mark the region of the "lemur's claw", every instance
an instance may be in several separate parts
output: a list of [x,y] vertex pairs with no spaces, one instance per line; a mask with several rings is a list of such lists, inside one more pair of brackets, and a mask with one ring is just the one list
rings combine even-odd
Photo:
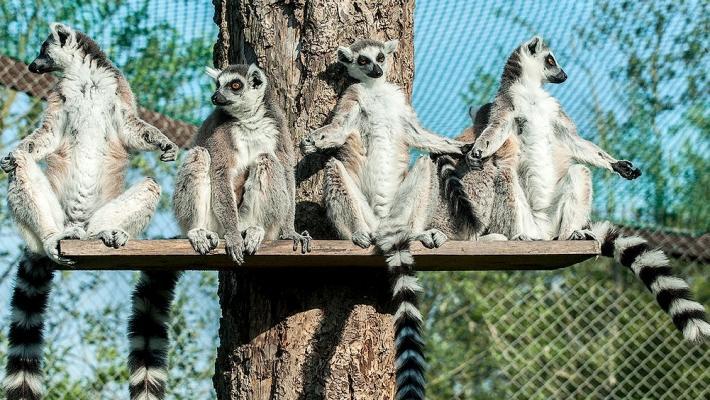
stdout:
[[255,254],[262,242],[264,238],[265,232],[263,228],[253,226],[246,229],[244,237],[244,250],[247,255],[251,255]]
[[371,233],[359,231],[352,234],[352,240],[354,244],[364,249],[369,248],[372,244],[372,237]]
[[227,233],[225,236],[225,249],[228,256],[240,267],[244,262],[244,243],[240,232],[236,233]]
[[635,179],[641,176],[641,172],[639,168],[634,167],[630,161],[625,160],[621,160],[611,164],[613,170],[621,176],[626,179],[631,180]]
[[219,243],[219,238],[217,234],[208,230],[204,229],[193,229],[187,232],[187,236],[192,246],[195,251],[202,255],[206,255],[217,247]]
[[[304,231],[299,235],[300,237],[299,239],[301,247],[301,252],[302,254],[306,254],[307,252],[311,252],[311,246],[312,238],[309,233],[308,231]],[[296,243],[293,245],[295,246],[294,250],[296,250],[298,244]]]
[[113,229],[111,230],[104,230],[98,233],[98,238],[108,247],[112,247],[116,249],[120,247],[125,246],[129,238],[128,234],[124,231],[120,229]]

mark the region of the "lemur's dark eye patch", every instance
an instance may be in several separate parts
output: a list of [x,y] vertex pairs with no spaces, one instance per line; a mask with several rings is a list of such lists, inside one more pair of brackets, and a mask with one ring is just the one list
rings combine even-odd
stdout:
[[555,58],[550,55],[547,55],[546,60],[547,64],[551,66],[555,66],[556,63],[554,59]]
[[357,60],[358,64],[363,66],[369,64],[370,62],[370,61],[367,57],[363,56],[359,56]]
[[377,56],[376,60],[381,63],[384,62],[385,58],[384,54],[383,53],[379,53]]
[[241,89],[243,85],[242,84],[239,80],[235,80],[229,83],[229,88],[232,90],[236,91]]

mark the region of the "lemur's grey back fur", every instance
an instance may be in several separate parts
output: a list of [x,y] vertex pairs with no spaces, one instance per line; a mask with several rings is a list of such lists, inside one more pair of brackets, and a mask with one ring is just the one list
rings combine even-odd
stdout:
[[[10,325],[7,376],[3,383],[8,400],[40,399],[44,391],[41,370],[43,315],[51,283],[51,262],[71,265],[72,261],[59,256],[57,247],[59,240],[70,238],[90,238],[102,240],[107,246],[120,247],[144,230],[154,212],[160,195],[160,188],[153,178],[148,178],[126,190],[124,180],[130,153],[139,150],[160,150],[162,161],[173,161],[178,148],[158,130],[138,117],[134,96],[127,81],[91,38],[63,24],[50,24],[51,33],[40,49],[39,55],[28,67],[32,73],[62,72],[55,86],[49,91],[46,108],[41,126],[22,140],[14,150],[0,161],[0,167],[9,174],[8,203],[11,214],[27,246],[27,255],[19,267],[11,305],[16,322]],[[46,168],[41,168],[38,163],[46,160]]]

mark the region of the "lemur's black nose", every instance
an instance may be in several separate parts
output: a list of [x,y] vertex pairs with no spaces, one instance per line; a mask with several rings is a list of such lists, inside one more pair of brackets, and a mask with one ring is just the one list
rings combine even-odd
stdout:
[[372,69],[367,75],[372,78],[378,78],[382,76],[383,74],[383,70],[378,66],[380,65],[374,64]]
[[211,100],[214,105],[221,106],[226,105],[229,103],[225,96],[221,93],[217,92],[212,95]]
[[39,70],[37,66],[36,62],[33,61],[28,67],[28,70],[33,73],[39,73]]

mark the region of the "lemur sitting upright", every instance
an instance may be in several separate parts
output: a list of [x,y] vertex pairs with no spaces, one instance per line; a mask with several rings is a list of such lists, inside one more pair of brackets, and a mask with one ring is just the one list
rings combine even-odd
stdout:
[[[60,257],[57,247],[59,240],[68,238],[101,239],[107,246],[119,247],[143,231],[153,214],[160,196],[160,188],[153,178],[147,178],[125,191],[124,180],[130,152],[137,150],[157,150],[162,152],[161,161],[174,161],[178,147],[158,130],[138,117],[134,97],[126,80],[93,40],[84,34],[65,25],[56,23],[50,25],[50,35],[43,43],[38,56],[28,67],[32,73],[60,72],[59,80],[47,97],[47,106],[41,126],[21,141],[16,149],[0,161],[1,168],[9,174],[8,202],[10,211],[27,246],[25,258],[20,264],[11,304],[12,309],[6,377],[3,384],[8,399],[40,399],[44,391],[41,371],[44,316],[54,267],[47,257],[55,262],[71,265],[71,261]],[[42,170],[37,163],[46,159],[46,170]]]
[[398,45],[398,41],[359,40],[350,46],[337,48],[338,61],[345,66],[350,76],[358,81],[347,88],[338,102],[331,123],[309,134],[300,144],[304,154],[339,148],[339,156],[329,161],[326,167],[325,198],[327,213],[342,238],[350,239],[358,246],[366,248],[374,243],[385,256],[394,278],[394,301],[398,304],[395,317],[397,356],[397,399],[419,399],[424,397],[424,361],[422,353],[423,342],[420,333],[421,316],[416,307],[417,294],[421,289],[412,269],[413,259],[407,248],[411,240],[420,240],[426,247],[439,247],[447,238],[440,231],[428,228],[438,197],[438,183],[432,162],[426,157],[421,158],[409,169],[410,149],[415,148],[434,153],[461,154],[462,143],[433,134],[422,127],[401,89],[386,79],[389,62]]
[[573,122],[564,113],[557,102],[542,89],[543,82],[561,82],[567,77],[540,38],[535,37],[515,50],[505,66],[500,90],[494,103],[485,105],[476,113],[473,129],[467,131],[460,139],[476,141],[466,159],[468,163],[456,165],[450,157],[443,156],[437,161],[448,204],[471,204],[471,207],[449,207],[454,213],[451,219],[464,221],[481,218],[481,232],[504,234],[516,238],[530,237],[568,239],[596,239],[602,243],[602,255],[612,257],[633,271],[653,293],[664,310],[670,314],[674,323],[689,341],[701,341],[710,337],[710,326],[706,320],[703,306],[693,300],[686,282],[672,275],[668,259],[662,251],[650,249],[645,239],[637,236],[623,237],[608,222],[596,223],[589,227],[592,196],[591,174],[587,168],[572,162],[583,162],[613,170],[631,180],[641,175],[628,161],[617,161],[595,145],[578,136]]
[[[207,67],[207,73],[218,85],[211,99],[216,108],[201,126],[193,141],[194,146],[187,154],[177,176],[174,195],[174,211],[179,224],[196,252],[205,255],[217,247],[220,235],[224,238],[226,251],[237,265],[244,263],[244,254],[254,254],[263,240],[290,239],[294,241],[294,252],[300,243],[302,252],[310,251],[311,238],[307,231],[299,234],[294,231],[295,197],[295,158],[293,145],[281,110],[272,97],[268,80],[261,69],[253,65],[232,65],[221,71]],[[133,312],[129,324],[129,335],[131,346],[129,365],[131,376],[129,389],[132,400],[163,399],[167,374],[168,327],[170,306],[178,277],[177,273],[144,273],[133,295]]]

